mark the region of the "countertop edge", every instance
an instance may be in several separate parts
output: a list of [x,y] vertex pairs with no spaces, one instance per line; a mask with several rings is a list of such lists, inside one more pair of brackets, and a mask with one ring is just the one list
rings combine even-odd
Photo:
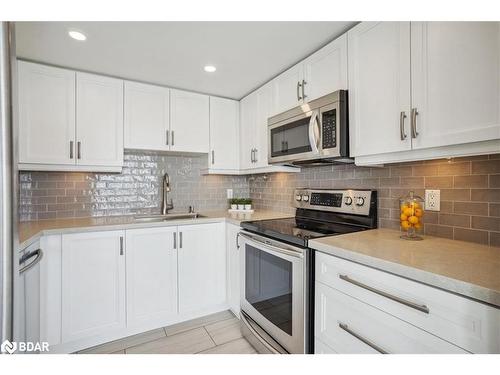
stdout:
[[500,309],[500,293],[496,291],[477,285],[431,272],[370,256],[334,246],[325,244],[311,240],[309,243],[309,247],[317,251],[361,264],[362,265],[393,274],[397,276],[402,277],[433,287],[465,297],[472,300],[494,306]]

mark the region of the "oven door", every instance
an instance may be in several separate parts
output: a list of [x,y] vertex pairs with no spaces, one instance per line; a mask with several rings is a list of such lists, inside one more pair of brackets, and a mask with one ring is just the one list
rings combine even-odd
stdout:
[[[304,353],[306,349],[305,318],[305,254],[306,250],[243,231],[240,235],[241,295],[241,308],[243,312],[242,316],[248,315],[251,319],[246,320],[247,326],[249,320],[255,322],[259,326],[252,330],[254,335],[267,347],[273,347],[273,341],[290,353]],[[274,347],[274,352],[282,352],[279,347]],[[265,332],[261,335],[258,334],[259,328]],[[268,340],[269,335],[272,340]]]
[[269,163],[284,163],[317,158],[320,154],[321,140],[321,136],[318,110],[313,110],[268,126],[268,159]]

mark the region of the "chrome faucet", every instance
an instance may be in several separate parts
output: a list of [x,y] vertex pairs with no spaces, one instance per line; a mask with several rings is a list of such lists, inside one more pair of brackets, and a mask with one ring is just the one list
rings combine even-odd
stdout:
[[164,215],[168,214],[168,211],[173,209],[174,207],[172,199],[171,199],[169,204],[168,202],[168,192],[170,192],[170,181],[168,173],[165,173],[164,177],[163,178],[163,193],[162,210],[162,214]]

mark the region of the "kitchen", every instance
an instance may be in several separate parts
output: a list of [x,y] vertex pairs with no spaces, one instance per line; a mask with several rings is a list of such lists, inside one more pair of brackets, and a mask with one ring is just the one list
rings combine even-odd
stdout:
[[[134,22],[2,22],[2,70],[12,72],[12,125],[14,158],[13,279],[11,330],[2,330],[2,341],[48,343],[48,352],[66,354],[258,354],[366,354],[371,353],[434,354],[500,354],[500,22],[335,22],[204,23]],[[189,46],[204,35],[207,40],[219,34],[242,40],[275,34],[258,48],[245,43],[228,52],[216,42],[212,60],[192,63],[182,59],[169,67],[178,70],[173,78],[157,73],[173,54],[194,58]],[[246,49],[270,53],[279,41],[288,47],[292,28],[305,36],[289,53],[279,53],[275,63],[256,65],[257,72],[235,82],[241,71],[232,71],[225,59]],[[155,34],[181,40],[173,51],[160,48]]]

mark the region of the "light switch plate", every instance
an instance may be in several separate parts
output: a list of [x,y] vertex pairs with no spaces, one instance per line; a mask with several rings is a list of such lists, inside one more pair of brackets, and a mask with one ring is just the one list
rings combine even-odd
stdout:
[[425,210],[430,211],[440,211],[440,190],[425,190]]
[[232,199],[233,197],[233,189],[227,189],[227,197],[228,199]]

